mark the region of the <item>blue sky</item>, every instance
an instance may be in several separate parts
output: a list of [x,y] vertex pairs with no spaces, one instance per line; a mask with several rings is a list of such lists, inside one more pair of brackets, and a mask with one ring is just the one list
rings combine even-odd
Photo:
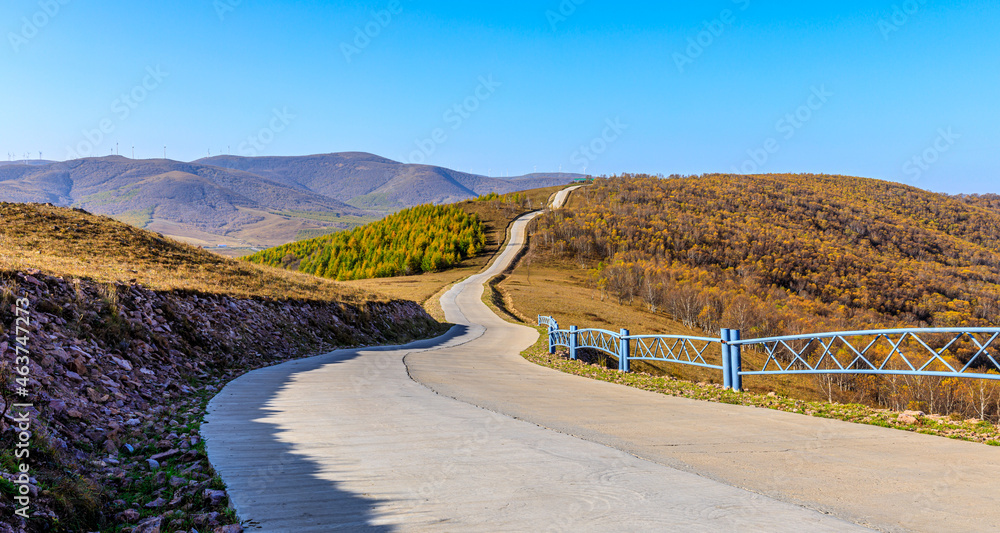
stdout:
[[422,162],[495,176],[557,170],[592,173],[815,172],[882,178],[943,192],[1000,192],[1000,8],[995,1],[768,2],[761,0],[713,0],[701,2],[609,2],[605,0],[516,0],[494,3],[387,0],[360,2],[217,0],[158,2],[6,1],[0,8],[4,81],[0,86],[0,153],[62,160],[79,155],[107,155],[117,145],[122,156],[154,157],[189,160],[225,152],[243,155],[290,155],[363,150],[401,161]]

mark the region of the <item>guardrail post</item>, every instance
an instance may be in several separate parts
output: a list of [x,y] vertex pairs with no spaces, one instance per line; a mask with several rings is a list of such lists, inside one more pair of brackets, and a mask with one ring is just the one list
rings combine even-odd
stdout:
[[623,372],[629,372],[630,368],[629,364],[630,350],[629,341],[626,337],[630,334],[627,329],[621,329],[619,335],[620,335],[619,354],[619,370]]
[[[730,367],[732,386],[732,390],[739,392],[742,390],[742,378],[739,373],[741,372],[741,345],[735,345],[730,347],[730,354],[731,360]],[[730,341],[739,341],[741,338],[741,334],[740,330],[732,330],[730,333]]]
[[551,323],[548,326],[548,354],[555,354],[555,330]]
[[570,326],[569,335],[569,352],[571,361],[577,359],[576,349],[577,351],[577,333],[578,327],[574,325]]
[[730,339],[730,330],[726,328],[722,328],[720,333],[721,341],[721,353],[723,372],[723,384],[724,388],[732,388],[733,383],[732,383],[730,347],[729,347],[728,343]]

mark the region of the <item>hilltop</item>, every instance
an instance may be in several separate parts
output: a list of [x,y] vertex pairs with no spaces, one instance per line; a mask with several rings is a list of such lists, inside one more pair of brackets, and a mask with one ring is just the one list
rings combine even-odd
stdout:
[[491,178],[425,165],[408,165],[361,152],[293,157],[271,157],[251,158],[219,156],[187,163],[163,159],[133,160],[118,155],[61,162],[35,161],[8,162],[0,166],[0,201],[33,202],[78,207],[198,245],[257,247],[269,247],[367,223],[395,210],[424,203],[446,203],[470,198],[489,192],[506,192],[565,183],[578,176],[571,174],[540,174],[508,179]]
[[[521,268],[513,281],[503,286],[523,315],[554,314],[562,324],[608,328],[633,327],[633,333],[665,329],[674,334],[718,334],[719,328],[739,328],[746,338],[786,334],[899,327],[995,326],[1000,305],[1000,214],[993,196],[951,196],[875,179],[824,175],[706,175],[663,179],[639,174],[599,180],[574,194],[567,209],[538,217],[527,258],[532,270]],[[976,392],[953,380],[902,377],[897,380],[842,376],[811,379],[795,377],[751,380],[753,386],[792,391],[800,397],[821,397],[905,409],[909,405],[931,412],[1000,417],[996,404],[980,410],[973,405]],[[666,367],[661,370],[680,375],[686,370]]]
[[[597,182],[578,198],[575,210],[538,220],[539,242],[565,242],[562,254],[603,263],[601,277],[610,293],[623,300],[645,299],[651,307],[668,307],[683,320],[711,331],[723,321],[761,334],[784,333],[793,328],[895,326],[949,326],[983,324],[993,317],[1000,301],[1000,211],[988,208],[988,198],[946,195],[873,179],[820,175],[714,175],[667,179],[629,175]],[[687,291],[696,291],[700,303],[682,312],[673,300]],[[735,300],[747,304],[738,321],[726,307]]]
[[319,301],[369,299],[374,295],[358,293],[341,285],[277,269],[263,267],[219,256],[196,247],[172,240],[147,230],[142,230],[105,216],[91,214],[84,211],[39,204],[20,204],[2,202],[0,209],[0,270],[9,271],[39,270],[47,275],[91,280],[98,283],[138,284],[153,290],[209,293],[243,298],[296,299]]
[[503,193],[564,184],[582,175],[572,174],[532,174],[510,178],[492,178],[429,165],[405,164],[364,152],[348,152],[294,157],[258,157],[218,156],[202,159],[195,162],[254,173],[283,184],[312,191],[361,208],[387,212],[426,203],[440,204],[456,202],[491,192]]

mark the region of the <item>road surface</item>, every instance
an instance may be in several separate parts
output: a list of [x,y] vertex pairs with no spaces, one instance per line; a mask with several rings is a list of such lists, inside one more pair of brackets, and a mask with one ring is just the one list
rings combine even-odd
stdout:
[[999,474],[997,448],[780,412],[675,398],[564,374],[526,362],[518,354],[537,339],[537,330],[504,322],[481,302],[483,283],[506,267],[521,245],[529,214],[511,225],[511,242],[487,270],[456,285],[442,297],[442,308],[455,327],[445,337],[396,347],[342,350],[251,372],[231,382],[211,401],[203,430],[210,460],[227,485],[233,506],[249,528],[271,531],[866,531],[862,525],[885,531],[987,531],[999,525],[990,500]]

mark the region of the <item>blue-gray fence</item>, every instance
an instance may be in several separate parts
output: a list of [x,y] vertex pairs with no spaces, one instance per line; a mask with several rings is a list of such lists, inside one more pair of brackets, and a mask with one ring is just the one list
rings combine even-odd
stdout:
[[[990,347],[1000,336],[1000,328],[909,328],[834,332],[749,339],[742,339],[740,330],[722,329],[719,337],[707,337],[668,335],[633,335],[625,328],[617,332],[593,328],[580,329],[575,326],[561,330],[555,318],[539,315],[537,324],[548,327],[549,352],[554,353],[557,346],[568,347],[570,359],[577,359],[577,349],[586,348],[599,350],[617,358],[620,371],[629,372],[631,361],[659,361],[721,370],[725,387],[738,391],[742,389],[742,376],[754,375],[803,374],[842,374],[901,375],[1000,379],[1000,363]],[[755,368],[744,369],[743,347],[754,348],[763,355],[754,359],[764,361]]]

